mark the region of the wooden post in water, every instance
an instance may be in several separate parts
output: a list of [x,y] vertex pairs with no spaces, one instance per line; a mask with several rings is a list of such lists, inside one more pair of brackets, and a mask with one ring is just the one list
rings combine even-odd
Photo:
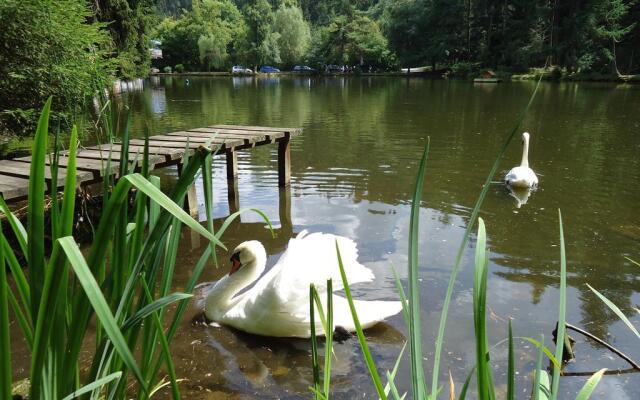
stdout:
[[290,132],[286,132],[284,137],[278,141],[278,177],[279,187],[285,187],[290,184],[291,172],[291,166],[290,143]]

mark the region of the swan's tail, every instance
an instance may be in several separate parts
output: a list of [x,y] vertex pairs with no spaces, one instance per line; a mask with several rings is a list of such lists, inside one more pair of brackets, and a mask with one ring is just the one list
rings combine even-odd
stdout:
[[[399,313],[402,309],[402,305],[400,301],[375,301],[355,300],[354,303],[360,323],[363,329],[371,327],[387,318]],[[334,322],[335,326],[340,326],[351,332],[355,331],[355,325],[346,299],[342,297],[334,295]]]

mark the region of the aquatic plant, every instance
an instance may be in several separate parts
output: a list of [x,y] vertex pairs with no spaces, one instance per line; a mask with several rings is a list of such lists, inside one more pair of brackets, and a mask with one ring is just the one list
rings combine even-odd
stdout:
[[[196,282],[216,247],[225,248],[220,238],[229,225],[244,209],[229,216],[215,234],[211,222],[210,203],[207,207],[208,230],[182,210],[186,190],[199,172],[211,177],[211,151],[201,146],[186,158],[179,179],[169,196],[159,189],[159,177],[149,176],[147,144],[140,158],[141,163],[121,162],[117,182],[111,174],[105,173],[104,206],[101,219],[94,232],[93,242],[86,252],[81,250],[72,236],[76,190],[76,153],[78,148],[77,129],[73,128],[67,159],[64,193],[61,200],[57,200],[55,182],[51,186],[50,236],[52,244],[50,254],[45,247],[45,207],[48,119],[52,101],[50,97],[42,111],[33,143],[28,198],[28,218],[26,227],[19,221],[0,196],[0,208],[19,246],[13,249],[0,229],[0,368],[0,398],[12,398],[11,342],[8,311],[11,306],[31,356],[29,382],[29,399],[69,399],[81,396],[93,399],[119,399],[134,393],[139,399],[147,398],[164,386],[170,385],[174,399],[180,398],[176,375],[169,349]],[[200,258],[183,292],[170,293],[182,225],[197,232],[210,242]],[[53,183],[60,174],[57,136],[50,171]],[[122,133],[122,160],[128,160],[128,124]],[[92,356],[89,361],[80,361],[80,353],[87,348]],[[205,202],[212,202],[211,184],[205,187]],[[166,307],[172,304],[178,306],[170,319],[166,313]],[[168,374],[168,382],[157,377],[163,366]],[[85,345],[89,334],[95,335],[95,345]],[[26,272],[18,261],[19,252],[26,260]],[[5,267],[11,271],[13,285],[9,285]],[[106,124],[110,138],[116,137],[111,125]],[[95,330],[88,325],[95,315],[97,324]],[[135,389],[131,389],[129,376],[136,380]],[[133,196],[133,207],[128,205]]]

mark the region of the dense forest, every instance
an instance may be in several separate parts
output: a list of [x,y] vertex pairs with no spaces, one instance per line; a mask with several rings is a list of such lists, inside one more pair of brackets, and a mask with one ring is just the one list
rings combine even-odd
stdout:
[[559,77],[610,79],[639,73],[640,62],[640,1],[632,0],[271,0],[61,0],[54,2],[39,0],[0,0],[0,90],[0,131],[12,131],[33,119],[33,113],[51,94],[56,96],[55,108],[68,114],[83,108],[84,103],[115,78],[146,77],[152,65],[149,53],[151,39],[159,40],[164,57],[153,65],[169,71],[196,71],[229,70],[231,65],[240,64],[253,67],[268,63],[287,70],[297,63],[320,69],[327,64],[348,65],[355,71],[396,71],[404,67],[428,66],[433,70],[446,70],[453,76],[469,77],[486,68],[509,72],[524,72],[547,65]]

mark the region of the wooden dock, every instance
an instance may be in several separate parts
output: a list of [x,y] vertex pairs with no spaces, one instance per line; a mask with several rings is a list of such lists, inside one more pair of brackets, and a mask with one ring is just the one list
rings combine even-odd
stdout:
[[[211,149],[220,146],[219,154],[226,156],[227,176],[231,187],[237,187],[236,180],[238,172],[237,161],[237,151],[270,144],[278,144],[278,179],[280,188],[290,184],[290,140],[303,132],[298,128],[282,128],[253,126],[215,125],[206,127],[149,136],[149,165],[151,170],[177,165],[180,172],[185,151],[192,153],[195,149],[208,143]],[[145,143],[145,139],[130,139],[128,160],[122,160],[122,145],[117,143],[92,146],[80,149],[77,154],[77,181],[80,186],[101,182],[104,176],[113,175],[117,178],[120,162],[127,162],[138,170],[142,165],[142,157]],[[28,184],[31,156],[7,160],[0,160],[0,193],[8,203],[25,199],[28,193]],[[62,188],[66,177],[67,153],[61,152],[59,158],[59,166],[57,182],[53,182],[47,168],[46,177],[50,192]],[[110,167],[107,172],[107,159],[111,157]]]

